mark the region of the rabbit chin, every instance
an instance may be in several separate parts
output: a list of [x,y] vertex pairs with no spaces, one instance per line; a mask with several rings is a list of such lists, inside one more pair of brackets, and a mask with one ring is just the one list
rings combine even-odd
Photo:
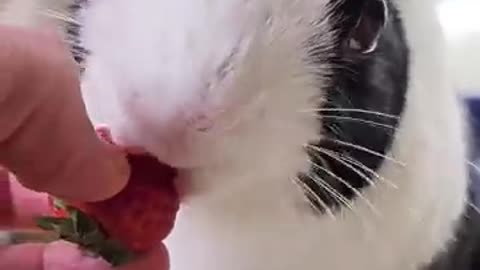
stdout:
[[[288,133],[280,137],[271,137],[269,141],[260,140],[255,144],[239,146],[238,153],[246,153],[226,166],[198,169],[184,179],[194,179],[196,191],[185,200],[174,231],[167,241],[171,256],[172,270],[202,269],[215,270],[347,269],[390,270],[417,270],[427,265],[454,239],[457,223],[462,216],[467,198],[467,179],[465,156],[464,116],[455,94],[450,87],[441,49],[426,44],[441,44],[443,40],[432,23],[434,14],[428,6],[414,1],[399,1],[400,8],[406,21],[407,35],[413,55],[406,105],[391,149],[388,154],[404,164],[402,165],[386,160],[377,172],[391,183],[380,182],[374,187],[368,188],[354,201],[354,209],[343,208],[336,216],[320,215],[311,210],[302,190],[291,180],[296,172],[306,170],[308,157],[296,146],[288,150],[292,155],[265,155],[256,148],[277,152],[276,146],[292,141],[300,144],[304,138],[297,137],[300,133]],[[308,134],[308,121],[296,128]],[[285,125],[300,123],[286,120]],[[431,35],[425,36],[426,28]]]
[[[166,242],[171,254],[171,265],[173,270],[202,269],[217,270],[312,269],[333,269],[416,270],[427,264],[453,240],[456,227],[465,207],[467,184],[464,159],[464,139],[458,131],[462,130],[460,113],[454,96],[445,92],[442,85],[436,84],[443,97],[435,100],[425,93],[428,89],[418,86],[411,87],[408,96],[408,104],[390,154],[406,166],[386,161],[378,171],[390,184],[380,182],[374,187],[368,188],[353,202],[353,209],[344,208],[334,216],[320,215],[311,209],[302,191],[294,182],[292,176],[296,171],[305,169],[307,156],[300,151],[292,151],[290,155],[269,156],[268,160],[262,159],[263,154],[252,151],[247,159],[237,159],[227,166],[204,168],[186,171],[180,180],[187,187],[182,207],[173,232]],[[275,138],[271,140],[270,145],[278,143]],[[265,150],[264,144],[256,146]]]

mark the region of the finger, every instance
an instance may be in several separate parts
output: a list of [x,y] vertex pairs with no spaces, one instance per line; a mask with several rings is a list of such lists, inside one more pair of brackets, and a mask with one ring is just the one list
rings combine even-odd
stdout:
[[104,260],[90,256],[88,256],[75,245],[64,241],[59,241],[48,244],[24,244],[20,245],[4,246],[0,248],[0,270],[9,270],[13,269],[18,270],[112,270],[116,269],[123,270],[169,270],[168,254],[164,245],[161,245],[156,249],[151,252],[127,265],[116,268],[113,267]]
[[43,263],[44,245],[40,244],[24,244],[26,245],[10,246],[0,247],[0,270],[44,270]]
[[102,260],[85,255],[85,253],[81,251],[73,244],[62,241],[59,241],[46,246],[43,259],[44,259],[43,264],[44,270],[111,270],[109,264]]
[[87,115],[80,93],[77,67],[61,42],[55,36],[4,26],[0,26],[0,82],[3,86],[0,90],[0,161],[16,174],[25,186],[38,191],[47,192],[66,199],[77,200],[101,200],[116,194],[125,186],[128,176],[128,166],[125,157],[117,150],[99,140]]
[[27,244],[7,246],[0,248],[0,270],[79,270],[99,270],[106,269],[111,270],[106,262],[101,260],[86,256],[75,246],[66,242],[61,241],[48,244]]
[[[102,260],[86,256],[83,252],[79,250],[72,244],[64,242],[57,242],[46,247],[44,258],[44,264],[45,270],[113,270],[114,268]],[[135,261],[128,265],[114,269],[125,270],[168,270],[168,257],[166,249],[162,244],[161,246],[143,257]]]
[[36,226],[35,220],[37,217],[50,215],[50,211],[48,199],[48,195],[44,193],[35,192],[24,187],[13,178],[8,176],[6,173],[0,170],[0,228],[17,229],[34,229]]

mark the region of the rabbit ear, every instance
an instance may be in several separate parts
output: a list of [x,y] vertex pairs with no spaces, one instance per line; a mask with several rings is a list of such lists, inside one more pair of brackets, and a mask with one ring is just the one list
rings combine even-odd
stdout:
[[[386,0],[365,0],[361,9],[360,17],[357,21],[355,26],[350,33],[348,41],[348,45],[351,49],[365,54],[373,52],[377,46],[378,40],[382,32],[386,25],[388,18],[388,8]],[[349,0],[352,1],[360,1],[358,0]]]

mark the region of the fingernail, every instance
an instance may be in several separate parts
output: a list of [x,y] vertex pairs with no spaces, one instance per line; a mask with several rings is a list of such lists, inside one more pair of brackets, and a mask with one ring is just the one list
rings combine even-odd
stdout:
[[123,181],[121,182],[127,182],[130,175],[130,166],[127,159],[126,155],[127,153],[119,146],[115,145],[110,129],[106,126],[102,125],[95,128],[96,133],[100,139],[105,145],[112,154],[111,164],[114,172],[120,176]]
[[111,161],[112,166],[115,173],[115,174],[119,176],[122,181],[122,183],[125,182],[125,185],[128,181],[128,179],[130,175],[131,171],[130,165],[125,154],[123,153],[117,153],[119,154],[115,154]]
[[101,172],[92,172],[94,176],[93,178],[88,178],[92,185],[95,185],[95,188],[90,187],[86,188],[87,194],[81,198],[76,198],[73,200],[80,200],[92,202],[105,200],[114,196],[123,190],[127,184],[130,174],[130,167],[127,161],[126,156],[118,153],[112,153],[110,149],[110,154],[107,154],[106,160],[101,161],[105,165],[101,166],[102,170]]

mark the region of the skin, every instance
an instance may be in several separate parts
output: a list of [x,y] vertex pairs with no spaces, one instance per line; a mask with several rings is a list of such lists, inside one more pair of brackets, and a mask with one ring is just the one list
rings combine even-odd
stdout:
[[[99,140],[87,116],[80,92],[78,76],[78,69],[65,46],[55,34],[48,32],[38,32],[0,25],[0,164],[14,174],[15,178],[4,169],[0,168],[0,184],[9,188],[0,190],[0,226],[8,229],[30,228],[32,217],[46,212],[46,193],[65,199],[89,201],[101,200],[111,197],[121,190],[126,184],[129,172],[125,157]],[[105,262],[83,256],[75,246],[64,242],[57,242],[48,244],[28,244],[0,247],[0,270],[16,269],[21,270],[106,270],[110,268]],[[157,249],[131,264],[121,269],[126,270],[168,269],[168,255],[164,246],[160,245]]]

